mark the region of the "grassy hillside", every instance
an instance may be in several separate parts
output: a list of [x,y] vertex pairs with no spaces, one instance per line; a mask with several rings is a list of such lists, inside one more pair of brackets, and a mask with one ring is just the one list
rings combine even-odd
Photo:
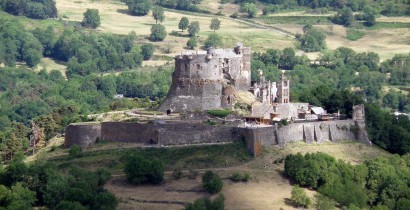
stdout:
[[[224,188],[222,192],[226,198],[226,208],[231,209],[267,209],[292,208],[284,202],[289,198],[292,187],[292,183],[282,175],[283,171],[283,159],[287,154],[323,152],[350,163],[355,164],[378,157],[386,157],[390,154],[375,146],[370,146],[351,141],[340,143],[325,142],[321,144],[308,144],[301,142],[287,145],[284,149],[274,146],[265,148],[262,156],[255,159],[251,158],[241,144],[231,144],[204,146],[203,147],[193,146],[169,148],[131,148],[137,145],[114,143],[103,143],[87,149],[83,152],[83,156],[75,159],[70,159],[67,155],[68,149],[59,149],[45,153],[51,161],[58,164],[62,170],[72,165],[91,169],[105,166],[115,174],[105,187],[121,199],[119,208],[134,209],[156,209],[160,208],[175,209],[181,209],[184,203],[192,202],[196,199],[206,195],[202,190],[200,176],[194,179],[188,178],[189,173],[188,169],[196,169],[200,174],[209,169],[214,170],[224,178]],[[124,174],[122,173],[123,165],[121,157],[128,152],[137,152],[149,158],[159,158],[165,161],[167,170],[165,181],[161,186],[146,185],[137,187],[126,183]],[[252,179],[246,183],[234,183],[228,179],[234,172],[249,173]],[[183,168],[183,178],[175,180],[172,175],[172,171],[177,168]],[[308,195],[313,198],[315,191],[307,191]]]

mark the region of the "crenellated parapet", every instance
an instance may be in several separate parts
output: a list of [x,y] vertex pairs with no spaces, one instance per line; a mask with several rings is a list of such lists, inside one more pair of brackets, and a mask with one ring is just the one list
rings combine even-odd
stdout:
[[[250,48],[239,45],[232,49],[218,49],[210,48],[206,51],[188,51],[175,56],[175,71],[173,72],[172,85],[165,100],[159,109],[161,111],[171,110],[175,112],[229,108],[233,107],[236,90],[242,90],[246,91],[250,88],[251,80],[251,53]],[[229,93],[227,96],[225,93]]]

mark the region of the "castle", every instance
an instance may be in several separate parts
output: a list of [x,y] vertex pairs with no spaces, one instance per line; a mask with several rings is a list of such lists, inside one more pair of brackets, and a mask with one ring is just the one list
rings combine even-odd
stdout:
[[[365,128],[364,117],[364,105],[353,106],[353,119],[342,119],[338,113],[328,114],[323,108],[311,106],[307,103],[290,103],[290,81],[283,73],[278,83],[267,81],[261,73],[259,82],[251,85],[251,53],[250,48],[239,45],[232,49],[209,49],[205,51],[188,52],[175,57],[175,70],[172,76],[172,85],[166,98],[158,110],[168,113],[175,112],[187,113],[185,118],[177,120],[168,120],[141,122],[103,122],[71,124],[66,128],[65,143],[67,147],[76,144],[83,146],[93,145],[98,137],[108,141],[155,145],[159,146],[195,144],[222,142],[244,141],[248,150],[257,157],[261,152],[261,146],[272,145],[285,146],[289,142],[303,141],[310,143],[328,140],[335,142],[348,139],[370,144]],[[236,95],[238,91],[250,91],[259,101],[252,105],[251,115],[231,120],[227,124],[222,118],[220,125],[214,126],[204,123],[208,116],[193,117],[199,111],[217,109],[233,108],[236,102]],[[278,122],[285,120],[292,123],[285,125]]]
[[158,110],[162,111],[169,110],[173,112],[178,112],[215,109],[232,108],[234,103],[236,90],[249,90],[251,82],[251,53],[250,48],[239,45],[232,49],[216,49],[210,48],[206,51],[198,51],[188,52],[175,56],[175,70],[172,76],[172,84],[165,101]]

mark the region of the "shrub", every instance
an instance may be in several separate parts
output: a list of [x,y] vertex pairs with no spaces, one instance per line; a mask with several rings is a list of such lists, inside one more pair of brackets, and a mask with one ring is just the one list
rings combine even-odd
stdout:
[[244,182],[248,182],[251,178],[250,174],[249,173],[245,173],[243,176],[242,181]]
[[230,178],[231,181],[237,182],[242,181],[242,175],[240,173],[236,172],[232,174]]
[[206,171],[202,178],[202,183],[205,190],[210,193],[213,194],[217,193],[221,191],[223,187],[223,181],[219,175],[211,171]]
[[172,175],[175,180],[177,180],[181,178],[182,178],[183,174],[181,170],[182,169],[177,168],[179,169],[176,169],[174,170]]
[[245,182],[249,181],[250,179],[251,178],[249,173],[244,173],[243,175],[238,172],[234,173],[233,173],[230,178],[231,181],[238,182],[240,181]]
[[224,198],[223,194],[220,194],[212,201],[208,198],[201,198],[194,201],[194,203],[190,204],[187,205],[184,210],[224,210],[225,208],[225,204],[224,206],[225,196]]
[[70,158],[74,159],[75,158],[80,157],[82,152],[82,148],[78,145],[75,145],[71,146],[71,147],[69,151],[69,154]]
[[231,115],[231,110],[227,109],[223,109],[225,110],[209,110],[206,112],[212,116],[217,117],[225,117],[229,115],[230,113]]
[[197,45],[197,38],[196,36],[192,36],[187,42],[187,47],[191,49],[194,49]]
[[222,38],[218,34],[212,33],[214,34],[209,34],[205,42],[205,47],[207,48],[212,47],[216,48],[222,45],[223,44],[222,42]]
[[126,161],[124,169],[127,179],[130,183],[137,184],[148,183],[157,184],[162,182],[164,174],[164,164],[160,161],[155,159],[151,161],[139,155],[135,155],[131,154],[126,157]]
[[291,194],[291,199],[295,206],[297,207],[301,207],[301,206],[306,208],[307,207],[311,204],[311,200],[306,194],[304,190],[298,186],[294,186],[292,189]]
[[141,53],[143,57],[143,60],[149,60],[152,56],[154,52],[154,45],[150,43],[146,43],[141,46]]

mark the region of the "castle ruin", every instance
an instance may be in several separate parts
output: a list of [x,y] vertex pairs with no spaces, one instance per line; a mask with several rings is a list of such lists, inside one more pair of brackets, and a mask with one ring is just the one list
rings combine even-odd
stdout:
[[[181,112],[192,113],[205,110],[233,108],[236,101],[236,91],[250,91],[259,101],[252,105],[251,115],[229,121],[226,125],[224,121],[219,125],[214,126],[206,124],[203,117],[195,120],[186,119],[164,121],[136,122],[111,122],[71,124],[66,128],[65,143],[67,147],[76,144],[83,146],[93,145],[98,137],[113,142],[126,142],[161,146],[168,145],[181,145],[239,141],[244,140],[249,151],[257,157],[261,151],[261,146],[270,145],[285,146],[289,142],[303,141],[307,143],[320,143],[326,140],[335,142],[348,139],[370,144],[365,128],[365,114],[363,105],[357,105],[353,107],[353,119],[342,119],[339,113],[328,114],[323,108],[312,106],[307,103],[290,103],[290,81],[283,73],[278,83],[265,80],[261,72],[260,81],[251,85],[251,53],[250,48],[239,45],[232,49],[209,49],[205,51],[188,52],[175,57],[175,70],[172,76],[172,85],[166,98],[159,110],[165,112]],[[287,126],[280,124],[282,120],[290,122]]]

